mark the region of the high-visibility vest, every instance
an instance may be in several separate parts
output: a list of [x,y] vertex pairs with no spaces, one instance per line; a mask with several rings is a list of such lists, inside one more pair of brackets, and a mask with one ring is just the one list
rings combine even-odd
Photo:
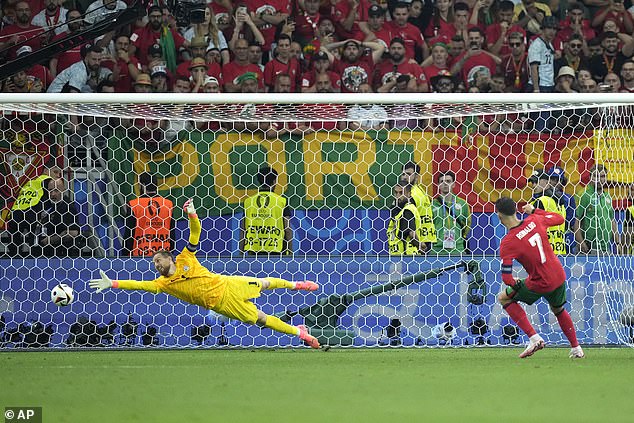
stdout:
[[411,195],[419,214],[421,223],[420,241],[428,243],[429,242],[434,243],[437,241],[436,232],[433,220],[433,212],[430,198],[424,190],[418,185],[413,185],[411,189]]
[[38,204],[43,197],[44,191],[43,185],[46,180],[51,179],[51,177],[47,175],[43,175],[28,181],[21,189],[19,194],[12,207],[12,211],[19,210],[26,210]]
[[128,203],[136,220],[136,225],[133,232],[133,246],[131,252],[131,256],[150,256],[161,250],[171,251],[171,239],[170,239],[173,211],[173,205],[172,201],[159,196],[154,197],[145,197],[134,199]]
[[284,231],[284,209],[286,208],[287,200],[281,196],[272,192],[262,191],[246,199],[244,203],[245,219],[244,230],[245,228],[245,240],[244,247],[245,251],[258,252],[278,253],[283,251]]
[[420,216],[416,207],[414,204],[409,203],[403,207],[403,209],[389,221],[387,232],[388,245],[389,255],[415,255],[419,254],[418,248],[411,243],[411,239],[400,239],[401,230],[400,223],[405,210],[409,210],[413,213],[415,221],[417,236],[421,239],[421,223]]
[[[560,225],[552,226],[546,229],[549,242],[555,254],[560,255],[566,254],[565,231],[565,222]],[[565,221],[566,211],[564,205],[559,205],[551,196],[541,196],[535,200],[534,205],[539,201],[543,204],[545,211],[561,214]]]

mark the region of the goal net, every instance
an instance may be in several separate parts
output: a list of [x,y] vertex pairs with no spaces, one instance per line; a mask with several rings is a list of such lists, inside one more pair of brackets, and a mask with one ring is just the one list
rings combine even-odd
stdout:
[[[498,244],[506,232],[494,212],[494,201],[508,195],[521,205],[536,202],[565,214],[566,223],[548,235],[567,272],[567,301],[581,344],[632,345],[634,310],[632,249],[634,225],[634,117],[632,95],[535,95],[479,94],[459,95],[278,95],[100,95],[83,94],[10,96],[0,94],[0,140],[2,209],[0,301],[0,348],[55,347],[300,347],[297,339],[228,319],[170,296],[139,291],[109,290],[96,294],[86,284],[102,270],[113,279],[151,280],[158,277],[150,253],[160,247],[180,252],[188,243],[189,227],[181,205],[192,197],[203,226],[197,259],[214,273],[317,281],[318,292],[266,291],[254,301],[260,309],[293,324],[306,324],[321,343],[336,346],[404,346],[511,345],[527,341],[495,300],[502,287]],[[246,199],[254,195],[256,207],[267,208],[256,194],[264,188],[257,176],[266,165],[279,174],[273,191],[285,199],[292,238],[284,251],[271,247],[271,254],[244,252],[250,245],[283,242],[279,227],[250,227],[243,231]],[[429,200],[428,213],[420,218],[421,251],[401,239],[400,216],[410,195]],[[525,306],[531,322],[549,344],[568,345],[545,301]],[[73,287],[75,300],[62,308],[51,302],[51,290],[60,283]],[[173,203],[172,220],[164,211]],[[165,220],[152,228],[156,215]],[[132,204],[143,205],[138,216]],[[518,265],[515,277],[525,277]],[[416,184],[415,191],[401,180]]]

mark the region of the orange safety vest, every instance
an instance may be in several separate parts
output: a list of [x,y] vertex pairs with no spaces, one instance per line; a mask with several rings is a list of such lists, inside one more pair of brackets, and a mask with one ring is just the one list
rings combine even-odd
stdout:
[[136,219],[136,226],[133,232],[133,246],[131,252],[131,256],[150,256],[160,250],[171,250],[171,242],[170,238],[171,222],[173,211],[173,202],[158,195],[157,197],[149,197],[139,198],[129,201],[129,205],[133,214]]

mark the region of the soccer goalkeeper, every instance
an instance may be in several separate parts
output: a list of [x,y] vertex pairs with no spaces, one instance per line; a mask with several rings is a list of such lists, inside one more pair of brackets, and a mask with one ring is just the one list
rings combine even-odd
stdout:
[[201,233],[201,225],[191,199],[184,204],[184,209],[188,215],[190,230],[189,243],[174,260],[171,253],[167,251],[160,251],[154,254],[153,263],[160,276],[152,281],[112,280],[101,270],[101,278],[89,280],[89,286],[99,292],[108,288],[135,290],[142,290],[154,293],[164,292],[185,301],[214,311],[230,318],[269,328],[278,332],[298,336],[312,348],[319,348],[319,341],[309,334],[306,326],[292,326],[273,316],[267,315],[258,309],[250,300],[259,297],[262,290],[281,288],[296,290],[316,291],[319,285],[311,281],[293,282],[271,277],[261,278],[242,276],[228,276],[212,273],[200,264],[195,255]]

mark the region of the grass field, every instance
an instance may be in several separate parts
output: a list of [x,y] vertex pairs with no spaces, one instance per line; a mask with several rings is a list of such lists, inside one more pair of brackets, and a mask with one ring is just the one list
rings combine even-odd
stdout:
[[333,349],[327,352],[306,350],[246,350],[37,352],[0,352],[0,406],[43,406],[43,422],[386,422],[502,422],[634,422],[634,349],[586,349],[586,359],[572,361],[567,357],[568,349],[548,348],[525,360],[516,358],[521,349],[412,349],[350,350]]

